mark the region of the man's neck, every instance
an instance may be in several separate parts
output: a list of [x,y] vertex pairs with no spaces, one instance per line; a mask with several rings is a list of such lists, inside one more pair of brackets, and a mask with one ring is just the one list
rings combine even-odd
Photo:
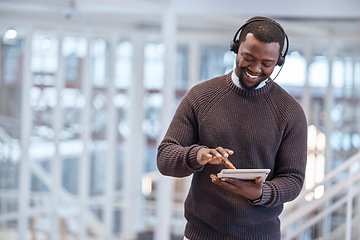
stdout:
[[[236,75],[235,70],[233,70],[232,75],[231,77],[234,84],[240,88],[243,88],[240,83],[239,79],[240,78]],[[262,81],[255,89],[258,89],[266,85],[266,82],[269,80],[264,80],[266,81]]]

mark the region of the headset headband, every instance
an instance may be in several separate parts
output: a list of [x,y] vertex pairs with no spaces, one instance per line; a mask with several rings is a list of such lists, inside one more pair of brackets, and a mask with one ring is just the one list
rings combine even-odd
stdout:
[[286,46],[284,54],[281,53],[282,51],[280,53],[279,59],[278,60],[277,65],[281,66],[284,64],[286,55],[287,55],[289,46],[289,42],[288,37],[281,25],[276,22],[269,19],[256,18],[254,19],[248,20],[244,25],[239,28],[235,34],[233,39],[230,44],[230,50],[234,52],[235,53],[237,53],[239,46],[239,40],[237,40],[237,37],[242,29],[243,29],[248,25],[254,22],[263,21],[269,22],[273,24],[279,28],[282,32],[284,34],[286,43],[284,41],[284,43]]

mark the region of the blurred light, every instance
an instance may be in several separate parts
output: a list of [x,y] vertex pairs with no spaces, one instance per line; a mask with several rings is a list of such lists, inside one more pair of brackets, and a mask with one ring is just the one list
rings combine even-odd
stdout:
[[293,51],[293,53],[292,51],[290,55],[293,56],[301,56],[301,54],[297,51]]
[[314,125],[310,125],[308,128],[308,149],[311,150],[315,150],[316,146],[317,129],[316,128]]
[[321,151],[325,150],[326,140],[325,134],[320,132],[317,134],[316,145],[317,150]]
[[306,170],[306,174],[305,189],[310,189],[314,186],[315,182],[315,163],[316,157],[315,159],[315,154],[309,154],[308,156]]
[[[326,138],[325,134],[317,130],[316,126],[310,125],[308,128],[308,151],[306,173],[305,185],[305,189],[308,190],[312,189],[316,184],[321,182],[324,178],[325,174],[325,159],[324,152],[326,144]],[[325,186],[321,185],[316,187],[313,191],[306,195],[305,198],[308,202],[314,199],[318,199],[322,197],[324,193],[324,187]]]
[[314,198],[317,199],[321,198],[323,196],[324,192],[324,185],[319,185],[321,186],[316,187],[314,191]]
[[305,196],[305,198],[308,202],[309,201],[313,200],[314,196],[314,194],[315,193],[311,192],[309,193]]
[[47,38],[46,38],[42,41],[42,45],[41,45],[43,49],[49,49],[51,47],[52,43],[51,39]]
[[11,28],[9,29],[5,32],[4,38],[7,40],[13,40],[17,38],[17,31],[14,29]]
[[322,181],[324,179],[325,175],[325,159],[324,155],[320,154],[316,156],[316,160],[315,169],[316,169],[315,176],[315,182],[318,183]]
[[352,144],[354,148],[360,148],[360,135],[358,133],[354,133],[352,136]]
[[160,53],[164,53],[165,51],[165,44],[163,43],[159,43],[157,47],[157,49]]
[[142,182],[142,193],[147,196],[151,194],[152,190],[152,178],[149,176],[145,175],[144,177],[143,175]]

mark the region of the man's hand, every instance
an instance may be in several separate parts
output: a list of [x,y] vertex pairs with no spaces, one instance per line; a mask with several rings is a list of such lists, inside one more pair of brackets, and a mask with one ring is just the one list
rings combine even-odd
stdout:
[[234,165],[228,160],[228,157],[233,154],[233,151],[229,149],[225,149],[221,147],[217,147],[216,149],[202,148],[198,150],[197,155],[197,160],[199,164],[204,165],[208,163],[213,164],[224,164],[227,168],[232,169],[236,169]]
[[219,178],[213,174],[210,175],[212,182],[213,182],[219,186],[220,186],[235,193],[243,196],[251,200],[255,200],[260,198],[262,196],[262,192],[263,182],[261,177],[256,178],[254,181],[243,181],[238,179],[225,177],[220,179],[221,178]]

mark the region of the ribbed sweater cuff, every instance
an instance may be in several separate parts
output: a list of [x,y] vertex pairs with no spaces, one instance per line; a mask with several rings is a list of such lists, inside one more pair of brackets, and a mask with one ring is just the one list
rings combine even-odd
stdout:
[[257,202],[249,201],[254,205],[263,205],[267,203],[271,200],[271,190],[269,186],[265,184],[263,186],[263,190],[261,200],[259,201],[255,201]]
[[197,171],[201,171],[202,170],[204,166],[198,163],[198,162],[196,158],[196,154],[199,149],[203,147],[202,146],[196,145],[197,146],[193,146],[188,155],[187,161],[189,169],[195,172]]

